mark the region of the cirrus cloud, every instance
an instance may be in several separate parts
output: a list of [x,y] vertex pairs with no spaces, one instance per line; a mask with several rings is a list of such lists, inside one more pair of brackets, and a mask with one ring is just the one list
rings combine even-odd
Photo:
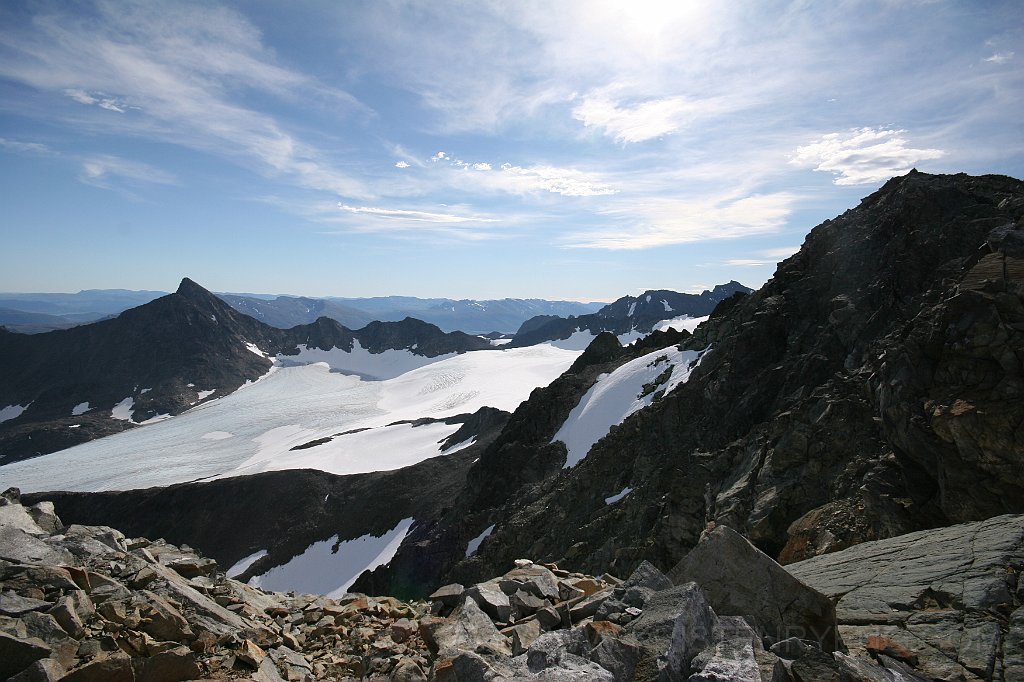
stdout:
[[864,127],[824,135],[808,145],[800,146],[790,160],[792,164],[835,175],[834,185],[854,185],[880,182],[905,173],[920,161],[940,158],[946,153],[939,149],[919,149],[910,147],[902,134],[908,131],[902,130]]
[[578,233],[570,236],[566,245],[575,248],[618,250],[635,250],[713,240],[732,239],[777,233],[784,226],[797,199],[795,195],[784,192],[743,196],[730,194],[698,199],[649,198],[641,202],[628,202],[602,213],[614,218],[621,227]]

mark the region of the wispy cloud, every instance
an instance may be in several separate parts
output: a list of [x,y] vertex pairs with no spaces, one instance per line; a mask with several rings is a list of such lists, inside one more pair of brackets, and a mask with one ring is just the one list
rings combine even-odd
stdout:
[[34,142],[29,142],[0,138],[0,147],[8,151],[27,154],[48,156],[57,154],[45,144]]
[[614,194],[618,191],[600,179],[600,175],[577,170],[543,165],[527,167],[516,166],[506,163],[496,175],[500,178],[497,184],[508,191],[519,194],[523,194],[541,191],[573,197],[605,196]]
[[66,13],[56,12],[37,17],[28,30],[0,33],[0,45],[6,53],[0,64],[0,75],[41,91],[63,95],[81,104],[131,116],[76,118],[75,122],[98,131],[121,135],[140,135],[219,154],[264,173],[280,175],[303,187],[358,197],[373,195],[364,182],[334,167],[320,152],[290,133],[270,113],[245,106],[242,94],[254,92],[287,100],[304,97],[311,102],[325,100],[348,111],[358,111],[360,106],[348,93],[326,87],[311,78],[276,64],[273,55],[264,47],[259,30],[234,10],[187,3],[153,5],[145,2],[118,3],[98,1],[94,12]]
[[82,162],[80,180],[87,184],[106,189],[114,189],[113,180],[126,181],[132,184],[147,183],[166,185],[178,184],[178,180],[174,175],[144,163],[133,161],[110,155],[89,157]]
[[81,104],[90,105],[95,105],[107,110],[119,113],[124,113],[127,109],[129,105],[123,100],[100,93],[91,94],[81,89],[66,89],[65,94],[72,99]]
[[498,191],[521,196],[542,193],[548,193],[571,197],[609,196],[618,192],[601,173],[544,164],[525,166],[503,163],[496,170],[490,162],[473,162],[454,157],[442,150],[431,156],[431,162],[462,171],[476,171],[469,173],[461,173],[445,178],[456,186],[488,191]]
[[603,213],[614,218],[622,227],[577,233],[569,237],[567,247],[618,250],[635,250],[702,241],[738,238],[776,233],[783,227],[797,198],[789,193],[772,193],[737,197],[729,194],[700,199],[678,199],[654,198],[640,202],[629,202]]
[[864,127],[842,132],[826,134],[810,144],[798,147],[790,162],[800,167],[809,167],[816,171],[831,173],[836,176],[834,183],[838,185],[853,185],[879,182],[907,172],[919,161],[941,158],[946,153],[939,149],[920,149],[909,147],[902,130]]
[[1013,60],[1015,53],[1012,51],[1007,51],[1003,52],[999,52],[992,55],[984,60],[986,62],[998,64],[1003,64]]
[[606,135],[621,143],[634,143],[654,139],[675,132],[702,114],[706,115],[724,110],[722,101],[698,101],[679,96],[648,100],[632,104],[621,103],[604,94],[596,94],[584,98],[582,102],[573,109],[573,116],[587,127],[601,128]]
[[338,208],[344,212],[370,216],[377,218],[420,222],[458,224],[463,223],[492,223],[499,220],[490,218],[413,210],[379,208],[381,207],[353,206],[339,204]]

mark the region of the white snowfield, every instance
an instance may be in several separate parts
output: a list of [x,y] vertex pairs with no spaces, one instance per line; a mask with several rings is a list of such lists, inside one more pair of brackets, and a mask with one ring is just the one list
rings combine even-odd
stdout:
[[391,349],[375,354],[363,348],[358,339],[354,339],[352,351],[348,351],[335,347],[325,351],[319,348],[308,348],[304,343],[298,346],[299,353],[295,355],[277,355],[276,361],[283,366],[304,365],[319,362],[325,362],[335,371],[347,374],[354,374],[367,379],[385,380],[393,378],[415,369],[447,359],[455,357],[456,352],[433,357],[418,355],[408,350],[397,350]]
[[606,435],[612,426],[620,424],[630,415],[650,405],[654,401],[655,390],[644,391],[644,386],[651,384],[662,374],[670,370],[669,378],[657,388],[667,394],[686,381],[706,351],[681,350],[672,347],[658,350],[635,359],[600,377],[573,409],[551,442],[561,441],[566,445],[568,452],[565,468],[573,467],[585,458],[594,444]]
[[372,570],[391,561],[415,521],[411,518],[405,518],[396,527],[380,536],[366,535],[349,541],[339,542],[337,535],[329,539],[313,543],[301,554],[294,557],[287,563],[270,569],[263,574],[250,578],[248,585],[274,591],[293,591],[304,593],[321,594],[331,598],[341,597],[355,581],[364,570]]
[[[593,341],[598,336],[589,330],[583,329],[578,329],[566,339],[548,341],[546,343],[556,347],[568,350],[584,351]],[[635,330],[617,336],[619,343],[624,346],[629,345],[646,335],[645,333]]]
[[660,331],[666,331],[671,328],[680,331],[686,330],[692,332],[701,324],[709,319],[709,316],[705,316],[696,318],[692,318],[688,316],[684,316],[662,321],[657,324],[655,328]]
[[[272,369],[268,375],[227,396],[213,398],[176,417],[99,439],[56,453],[0,467],[5,486],[18,486],[24,491],[61,490],[86,491],[130,489],[272,470],[311,468],[341,474],[389,470],[442,454],[440,441],[455,432],[461,425],[431,424],[414,428],[407,424],[387,426],[397,421],[471,413],[486,405],[512,412],[536,387],[547,385],[569,367],[580,353],[542,345],[524,348],[476,351],[441,360],[386,381],[363,381],[360,377],[331,372],[326,363]],[[333,438],[325,444],[301,450],[290,449],[320,438]]]

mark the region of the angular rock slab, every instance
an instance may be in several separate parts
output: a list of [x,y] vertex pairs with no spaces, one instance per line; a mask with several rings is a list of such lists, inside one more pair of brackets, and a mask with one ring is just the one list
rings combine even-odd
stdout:
[[700,585],[716,614],[743,617],[762,634],[779,641],[794,636],[819,642],[824,651],[840,650],[842,643],[837,626],[835,608],[827,596],[801,581],[734,531],[724,526],[719,526],[703,534],[698,545],[670,571],[669,577],[676,585],[691,581]]
[[885,636],[919,656],[918,668],[925,677],[991,677],[1002,665],[1007,680],[1020,669],[1020,657],[1013,644],[1021,639],[1012,617],[1007,631],[992,614],[1001,612],[1009,614],[1021,597],[1014,597],[1007,579],[1012,567],[1024,565],[1024,515],[1003,515],[979,522],[917,532],[883,540],[864,543],[833,553],[788,565],[787,570],[837,601],[836,611],[842,637],[853,655],[866,656],[868,642],[871,637]]

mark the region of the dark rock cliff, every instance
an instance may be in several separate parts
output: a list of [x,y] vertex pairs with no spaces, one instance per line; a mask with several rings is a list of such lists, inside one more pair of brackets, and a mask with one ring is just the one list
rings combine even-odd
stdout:
[[[850,211],[813,229],[798,253],[781,263],[774,277],[758,292],[726,299],[683,347],[709,350],[687,383],[611,430],[579,465],[563,470],[564,448],[549,438],[598,373],[621,364],[621,357],[590,371],[569,373],[522,405],[494,445],[470,471],[459,505],[422,545],[446,548],[451,565],[444,578],[472,581],[519,556],[555,561],[579,570],[610,570],[625,575],[644,558],[668,569],[693,545],[709,520],[734,527],[783,563],[914,530],[1024,510],[1024,459],[1019,436],[1024,409],[1021,359],[1024,355],[1024,260],[1020,260],[1024,182],[1001,176],[935,176],[914,172],[894,179]],[[473,557],[462,556],[467,541],[493,524],[494,528]],[[629,486],[633,492],[612,506],[603,499]],[[413,570],[400,553],[392,571]]]

